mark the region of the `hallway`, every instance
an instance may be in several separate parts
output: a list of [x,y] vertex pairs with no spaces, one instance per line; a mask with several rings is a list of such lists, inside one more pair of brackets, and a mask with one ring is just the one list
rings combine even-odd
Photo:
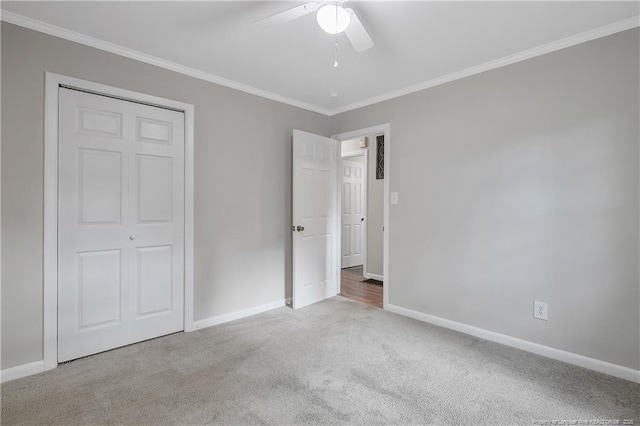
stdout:
[[359,302],[382,308],[383,304],[383,282],[371,279],[365,279],[363,276],[363,267],[362,265],[354,267],[341,269],[341,288],[340,295]]

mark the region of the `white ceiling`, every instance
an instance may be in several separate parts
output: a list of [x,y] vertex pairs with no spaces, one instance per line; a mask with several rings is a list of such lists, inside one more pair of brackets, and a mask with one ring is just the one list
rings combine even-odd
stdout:
[[350,1],[348,5],[356,11],[375,43],[374,48],[357,54],[343,34],[339,36],[339,68],[333,69],[334,38],[320,30],[312,14],[278,26],[253,24],[257,20],[304,2],[243,1],[237,2],[89,2],[2,2],[2,9],[13,13],[3,15],[3,19],[16,22],[16,14],[89,36],[199,71],[211,81],[228,80],[228,84],[269,97],[330,114],[360,106],[464,75],[466,69],[482,70],[483,64],[525,51],[530,51],[518,57],[528,57],[563,46],[558,40],[603,27],[609,28],[591,32],[590,39],[636,25],[640,2],[635,1],[619,2],[448,2]]

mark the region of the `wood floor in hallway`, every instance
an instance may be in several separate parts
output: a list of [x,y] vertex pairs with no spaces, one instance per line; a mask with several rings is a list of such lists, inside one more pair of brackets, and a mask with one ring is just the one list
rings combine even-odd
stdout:
[[340,294],[345,297],[360,302],[382,308],[383,304],[383,283],[380,281],[363,278],[363,266],[357,266],[350,268],[341,269],[341,290]]

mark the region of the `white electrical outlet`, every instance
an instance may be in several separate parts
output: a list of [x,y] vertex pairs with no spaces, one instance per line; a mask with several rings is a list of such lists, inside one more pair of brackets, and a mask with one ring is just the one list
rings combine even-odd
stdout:
[[534,315],[533,313],[534,318],[542,320],[548,320],[548,304],[544,302],[535,301],[534,304]]

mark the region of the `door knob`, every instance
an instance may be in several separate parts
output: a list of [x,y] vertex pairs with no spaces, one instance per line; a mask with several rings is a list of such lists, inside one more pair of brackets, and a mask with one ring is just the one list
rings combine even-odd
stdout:
[[129,239],[133,241],[133,239],[134,241],[136,237],[134,236],[136,235],[130,235]]
[[304,231],[304,226],[302,226],[298,225],[296,228],[297,231],[300,232]]
[[366,219],[363,218],[361,218],[361,222],[362,222]]

